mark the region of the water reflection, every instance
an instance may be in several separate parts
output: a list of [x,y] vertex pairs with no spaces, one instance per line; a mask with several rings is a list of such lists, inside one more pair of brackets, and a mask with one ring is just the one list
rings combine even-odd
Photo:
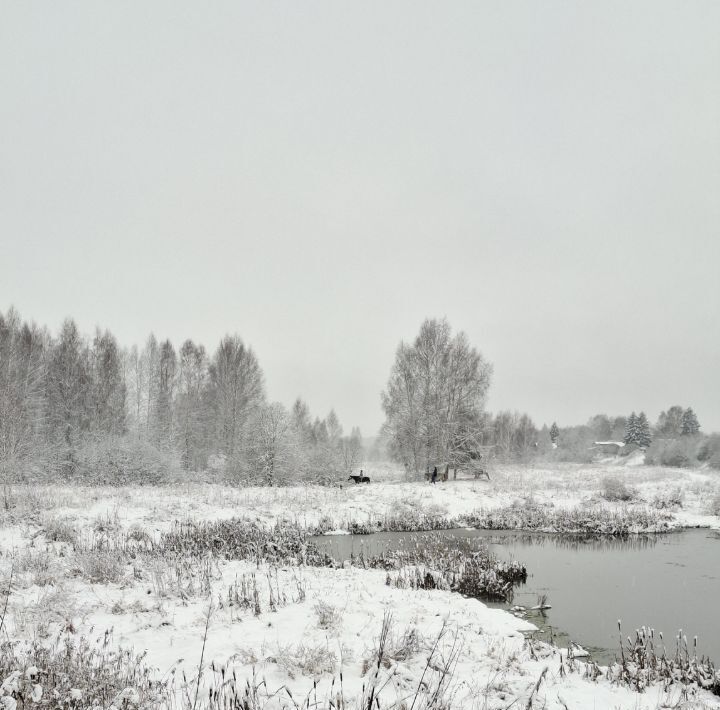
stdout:
[[546,533],[526,532],[493,533],[482,538],[488,545],[507,545],[510,541],[527,546],[549,546],[572,550],[590,550],[594,551],[609,550],[640,550],[655,546],[658,542],[659,535],[636,535],[625,537],[618,536],[578,535],[566,534],[562,535]]

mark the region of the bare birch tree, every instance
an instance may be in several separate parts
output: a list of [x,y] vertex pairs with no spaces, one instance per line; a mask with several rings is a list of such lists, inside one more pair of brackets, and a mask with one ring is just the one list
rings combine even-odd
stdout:
[[176,403],[177,435],[182,465],[187,469],[204,467],[207,457],[207,426],[209,413],[206,404],[206,395],[208,375],[208,366],[204,346],[195,345],[192,340],[186,340],[180,350],[178,383]]
[[418,471],[445,464],[451,464],[461,443],[468,440],[468,424],[479,425],[492,372],[491,366],[475,348],[471,347],[465,334],[461,332],[453,337],[447,320],[427,320],[422,324],[419,334],[412,345],[400,344],[387,386],[382,395],[382,404],[386,415],[385,432],[389,436],[393,455]]
[[249,434],[246,451],[247,475],[251,482],[255,482],[265,485],[285,485],[292,482],[297,475],[298,438],[292,424],[292,417],[279,402],[266,405],[257,406],[251,417],[249,423]]
[[92,408],[91,417],[91,429],[101,434],[118,435],[124,433],[126,422],[126,396],[127,392],[121,356],[116,340],[108,330],[102,331],[98,330],[93,341],[90,357],[91,370],[90,377],[91,381],[90,404]]
[[34,325],[22,324],[16,311],[11,309],[4,318],[0,312],[0,463],[16,462],[27,459],[32,451],[40,447],[44,421],[43,414],[47,336]]
[[262,371],[252,350],[246,347],[238,336],[226,336],[221,342],[216,351],[210,369],[210,397],[214,411],[216,444],[219,451],[226,456],[229,462],[235,460],[241,451],[242,439],[251,412],[264,401],[264,387]]

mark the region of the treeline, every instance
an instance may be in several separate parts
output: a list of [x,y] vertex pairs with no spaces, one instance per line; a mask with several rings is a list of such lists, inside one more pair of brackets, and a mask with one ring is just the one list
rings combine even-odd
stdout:
[[693,408],[676,405],[662,412],[655,423],[651,423],[645,413],[616,416],[596,414],[586,424],[560,427],[555,423],[538,427],[529,414],[517,411],[484,412],[478,421],[480,429],[474,445],[479,448],[487,447],[497,460],[509,462],[556,461],[575,462],[589,462],[602,453],[602,447],[598,442],[613,442],[625,444],[619,451],[623,456],[641,448],[645,453],[646,463],[665,466],[688,467],[705,463],[720,470],[720,434],[705,435],[701,431],[701,426]]
[[[715,468],[720,468],[720,434],[705,435],[701,431],[701,425],[693,408],[674,405],[666,411],[662,411],[655,423],[651,423],[646,414],[633,412],[628,416],[610,417],[604,414],[595,415],[586,424],[559,428],[555,422],[548,432],[551,448],[550,457],[556,460],[573,461],[589,461],[599,453],[595,442],[615,442],[624,444],[620,455],[627,455],[639,449],[644,450],[646,463],[666,466],[687,467],[706,463]],[[544,436],[545,432],[541,430],[540,450],[543,455],[547,454],[547,441]]]
[[143,348],[122,349],[111,332],[97,330],[93,338],[83,338],[73,320],[65,320],[57,336],[33,323],[24,322],[13,309],[0,317],[0,472],[8,478],[58,478],[106,481],[160,481],[179,471],[213,471],[234,481],[275,485],[300,480],[331,481],[357,466],[362,454],[362,439],[357,427],[347,437],[333,410],[323,419],[312,417],[307,405],[299,398],[290,410],[267,401],[262,370],[255,354],[238,336],[225,336],[212,354],[189,338],[177,350],[170,340],[160,342],[151,334]]

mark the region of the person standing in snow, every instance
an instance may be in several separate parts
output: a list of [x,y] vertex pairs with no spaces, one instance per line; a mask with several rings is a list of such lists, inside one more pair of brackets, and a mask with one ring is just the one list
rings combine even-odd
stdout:
[[431,478],[431,483],[434,484],[435,484],[437,479],[438,473],[437,468],[435,465]]

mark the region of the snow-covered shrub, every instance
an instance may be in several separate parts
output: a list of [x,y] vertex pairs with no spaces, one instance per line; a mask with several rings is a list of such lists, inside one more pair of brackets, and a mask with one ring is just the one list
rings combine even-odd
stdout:
[[176,481],[181,466],[175,455],[160,450],[147,441],[138,440],[132,437],[107,437],[97,441],[91,440],[80,447],[76,454],[72,478],[89,484],[118,486],[136,484],[160,484]]
[[619,501],[627,502],[636,499],[637,493],[632,488],[628,488],[623,481],[614,476],[609,476],[602,479],[602,486],[601,495],[605,500],[614,502]]
[[654,440],[646,452],[646,464],[685,468],[693,466],[696,460],[697,438],[688,436],[675,439],[666,439]]
[[702,440],[698,448],[697,460],[706,463],[711,467],[715,469],[720,469],[720,434],[712,434]]
[[720,491],[711,499],[708,509],[709,514],[717,516],[720,516]]

